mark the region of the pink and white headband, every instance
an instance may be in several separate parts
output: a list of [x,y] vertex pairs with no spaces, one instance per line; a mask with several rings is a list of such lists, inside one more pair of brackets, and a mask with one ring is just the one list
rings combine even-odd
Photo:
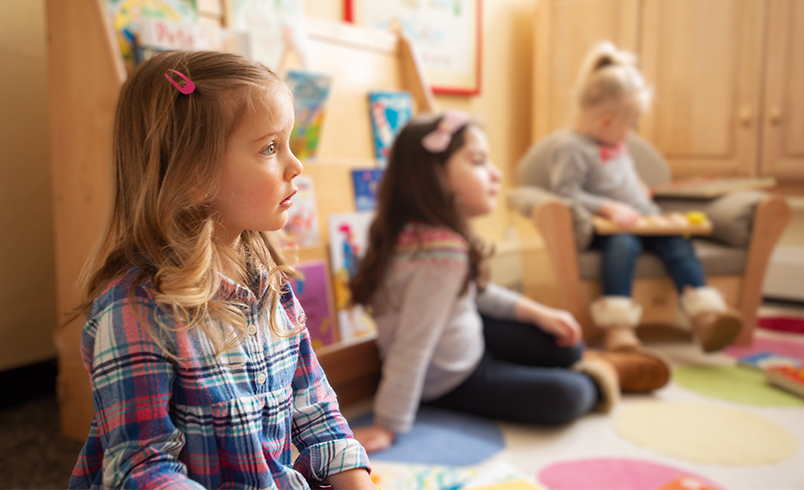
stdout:
[[469,118],[464,112],[455,110],[445,112],[437,126],[436,129],[424,136],[421,141],[422,146],[429,152],[435,154],[443,152],[448,148],[454,134],[468,122]]

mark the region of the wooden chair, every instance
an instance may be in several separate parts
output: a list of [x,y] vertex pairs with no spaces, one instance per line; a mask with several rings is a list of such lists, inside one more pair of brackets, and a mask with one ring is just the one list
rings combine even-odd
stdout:
[[[762,299],[762,284],[770,255],[790,217],[790,208],[783,198],[755,190],[734,191],[713,199],[657,199],[657,203],[666,211],[700,210],[706,212],[714,226],[712,235],[692,240],[707,277],[707,284],[719,290],[729,304],[742,312],[745,327],[735,342],[741,345],[750,344],[756,323],[756,314]],[[587,249],[593,233],[589,213],[578,205],[549,192],[549,167],[552,147],[561,134],[557,131],[531,147],[519,163],[516,175],[518,186],[508,193],[509,203],[534,224],[544,240],[554,271],[558,307],[571,311],[582,325],[587,342],[595,342],[602,333],[592,323],[589,311],[589,304],[602,294],[599,278],[601,252]],[[641,325],[679,325],[678,294],[661,261],[653,254],[645,253],[638,259],[632,297],[644,307]],[[670,181],[670,170],[663,157],[648,143],[636,134],[626,142],[641,178],[650,186]],[[523,287],[526,293],[535,289],[533,282],[539,277],[539,271],[524,270]],[[644,333],[656,329],[636,329]]]

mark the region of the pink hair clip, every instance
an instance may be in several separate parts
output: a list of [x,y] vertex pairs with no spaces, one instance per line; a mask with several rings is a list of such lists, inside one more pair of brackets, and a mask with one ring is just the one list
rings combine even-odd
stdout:
[[194,83],[187,77],[183,74],[177,71],[172,69],[168,69],[168,71],[175,73],[181,77],[186,82],[184,86],[180,86],[176,81],[172,79],[170,75],[166,72],[164,75],[182,94],[187,95],[191,94],[196,88]]
[[429,152],[435,154],[445,151],[449,145],[455,132],[465,125],[469,119],[465,113],[460,111],[452,110],[445,113],[437,125],[436,129],[424,136],[421,141],[422,146]]

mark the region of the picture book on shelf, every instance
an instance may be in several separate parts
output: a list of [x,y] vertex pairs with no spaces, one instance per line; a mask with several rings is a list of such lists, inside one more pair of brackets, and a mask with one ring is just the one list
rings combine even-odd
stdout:
[[373,131],[376,157],[380,168],[384,168],[387,164],[391,147],[396,136],[405,124],[410,121],[413,115],[413,103],[411,93],[403,91],[374,91],[369,93],[370,117]]
[[229,52],[240,54],[246,57],[250,56],[249,48],[248,33],[233,31],[215,26],[173,21],[159,18],[143,17],[140,22],[138,31],[135,35],[134,54],[134,65],[138,65],[154,55],[167,50],[203,50]]
[[383,169],[356,169],[352,171],[356,211],[374,211],[376,208],[378,190],[383,173]]
[[291,199],[293,204],[288,211],[288,221],[279,236],[282,247],[306,247],[316,245],[319,241],[319,234],[318,215],[312,178],[302,175],[296,178],[297,193]]
[[348,285],[349,280],[357,273],[361,261],[364,256],[367,243],[368,230],[375,213],[369,212],[330,214],[328,224],[331,268],[333,275],[333,287],[335,294],[336,307],[341,340],[348,340],[371,334],[376,330],[374,321],[361,305],[349,306],[351,295]]
[[303,309],[306,316],[306,325],[309,332],[313,347],[317,348],[334,343],[337,339],[336,330],[335,313],[331,297],[329,276],[326,260],[316,260],[299,263],[294,268],[300,275],[291,281],[291,285],[296,296]]
[[116,33],[126,67],[130,71],[134,66],[134,53],[135,39],[139,32],[143,19],[147,18],[154,19],[162,19],[182,23],[196,24],[198,20],[198,8],[196,0],[104,0],[107,12]]
[[301,162],[315,160],[325,111],[325,106],[330,93],[331,79],[329,75],[298,70],[288,70],[286,81],[293,94],[295,110],[295,124],[290,135],[290,149]]

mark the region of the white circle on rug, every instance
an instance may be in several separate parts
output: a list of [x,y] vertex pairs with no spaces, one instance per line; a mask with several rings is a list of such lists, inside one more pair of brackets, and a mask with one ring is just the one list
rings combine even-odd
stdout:
[[692,461],[726,465],[758,465],[778,462],[792,455],[799,445],[796,437],[783,427],[761,416],[742,410],[709,403],[687,402],[645,402],[623,407],[614,415],[614,426],[620,434],[638,444],[668,455]]

